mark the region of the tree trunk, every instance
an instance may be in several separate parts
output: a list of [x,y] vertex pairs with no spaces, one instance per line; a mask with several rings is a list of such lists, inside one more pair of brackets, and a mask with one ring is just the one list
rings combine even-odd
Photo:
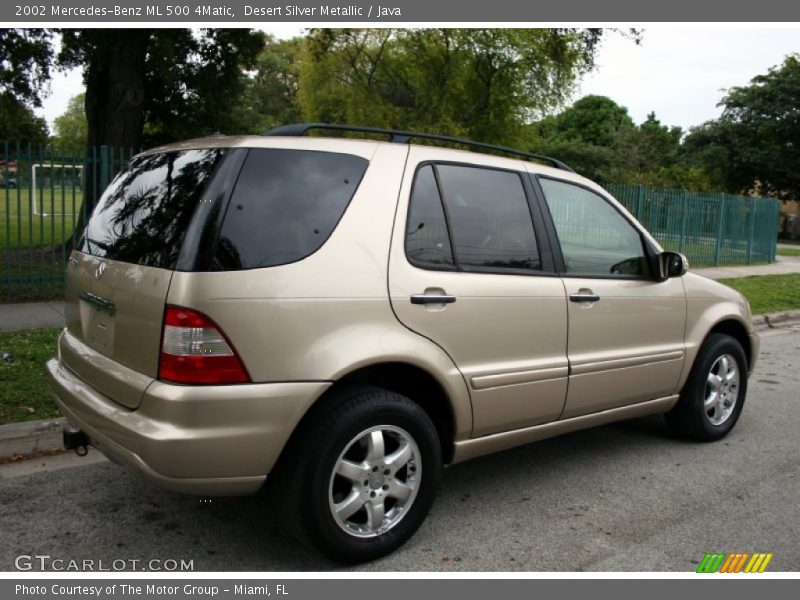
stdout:
[[99,160],[93,162],[93,148],[105,145],[115,149],[137,149],[141,140],[145,116],[144,109],[146,71],[146,60],[150,33],[149,29],[117,29],[113,30],[87,30],[86,35],[93,41],[91,50],[87,50],[85,69],[86,92],[85,109],[88,127],[87,144],[88,159],[85,174],[84,202],[86,209],[81,215],[78,231],[82,231],[85,218],[90,215],[102,191],[101,165]]

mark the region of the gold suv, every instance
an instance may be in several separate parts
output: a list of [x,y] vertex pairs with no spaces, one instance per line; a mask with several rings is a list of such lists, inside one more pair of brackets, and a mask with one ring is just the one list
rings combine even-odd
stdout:
[[[47,371],[55,399],[74,429],[64,433],[67,447],[92,446],[170,490],[201,495],[243,495],[265,488],[278,516],[293,532],[335,559],[352,562],[372,559],[396,549],[417,530],[431,506],[443,466],[552,436],[627,418],[662,412],[674,432],[702,441],[722,439],[738,420],[759,346],[746,299],[724,286],[688,272],[684,256],[664,250],[616,200],[557,160],[514,150],[426,134],[309,124],[282,127],[263,136],[209,138],[178,143],[141,153],[109,186],[90,217],[67,266],[67,322]],[[309,129],[349,130],[351,138],[303,136]],[[385,134],[390,140],[352,139],[353,132]],[[441,148],[444,142],[487,152]],[[410,145],[415,138],[440,145]]]

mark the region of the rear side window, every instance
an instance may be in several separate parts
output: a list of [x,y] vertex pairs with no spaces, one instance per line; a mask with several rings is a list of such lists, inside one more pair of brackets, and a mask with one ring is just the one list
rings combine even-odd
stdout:
[[176,263],[187,228],[205,188],[224,151],[219,149],[203,149],[148,155],[134,159],[129,167],[115,178],[100,199],[89,220],[78,245],[80,251],[109,259],[149,266],[172,269]]
[[513,269],[540,269],[541,265],[530,211],[521,178],[517,173],[493,169],[439,164],[438,169],[442,191],[450,222],[457,258],[460,265],[490,268]]
[[424,268],[440,268],[450,266],[455,262],[459,268],[475,268],[497,270],[541,270],[541,262],[529,206],[520,175],[512,171],[447,164],[425,165],[417,171],[410,204],[406,236],[406,253],[410,262]]
[[428,165],[419,170],[414,182],[406,234],[406,253],[411,263],[422,267],[437,268],[453,268],[454,262],[445,217],[432,166]]
[[212,270],[236,270],[281,265],[301,260],[319,249],[332,233],[344,213],[368,166],[368,161],[358,156],[315,151],[272,149],[251,149],[246,159],[232,195],[217,243],[212,266]]

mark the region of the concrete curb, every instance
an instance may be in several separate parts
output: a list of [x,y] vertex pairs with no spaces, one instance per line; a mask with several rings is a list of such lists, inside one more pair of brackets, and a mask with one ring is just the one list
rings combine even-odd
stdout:
[[800,311],[788,311],[786,312],[772,313],[753,317],[753,322],[757,331],[765,331],[783,326],[800,323]]
[[0,457],[8,457],[18,454],[25,455],[55,449],[63,448],[62,431],[67,419],[61,418],[52,419],[14,423],[0,426]]
[[[67,419],[61,418],[32,421],[0,425],[0,457],[9,457],[15,454],[25,455],[63,447],[62,431]],[[754,316],[752,320],[757,331],[767,331],[789,325],[800,324],[800,310]]]

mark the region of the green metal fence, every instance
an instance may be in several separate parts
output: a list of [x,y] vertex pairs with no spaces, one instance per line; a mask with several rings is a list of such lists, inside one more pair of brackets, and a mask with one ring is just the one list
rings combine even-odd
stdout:
[[780,212],[780,201],[772,198],[735,195],[649,187],[641,185],[606,184],[605,188],[622,203],[653,235],[666,249],[685,253],[693,266],[709,266],[774,262],[775,258]]
[[116,149],[105,146],[96,147],[89,151],[78,153],[60,149],[22,144],[0,143],[0,286],[0,302],[59,298],[62,293],[64,269],[74,229],[85,217],[88,203],[84,203],[84,191],[96,199],[118,171],[129,161],[134,152],[128,149]]
[[[74,229],[86,216],[85,190],[95,199],[135,153],[129,149],[116,149],[103,146],[78,154],[64,150],[18,144],[0,143],[0,287],[0,302],[58,298],[62,293],[64,269]],[[632,185],[606,184],[606,189],[623,203],[667,249],[683,252],[694,266],[772,262],[775,258],[780,202],[774,199],[691,192]]]

